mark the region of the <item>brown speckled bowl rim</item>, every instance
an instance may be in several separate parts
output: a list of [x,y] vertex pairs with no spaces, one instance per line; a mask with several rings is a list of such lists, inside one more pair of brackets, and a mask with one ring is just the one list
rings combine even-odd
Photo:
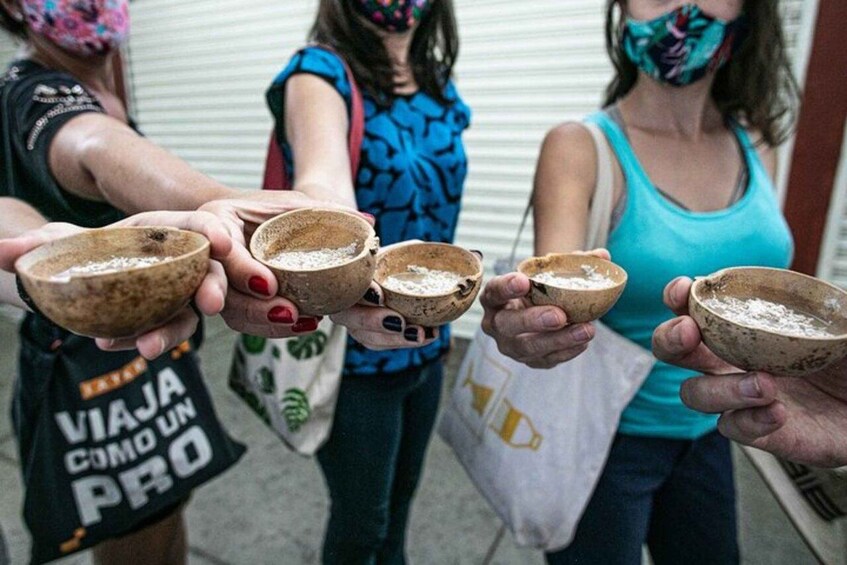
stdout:
[[[17,259],[15,263],[15,272],[30,279],[45,282],[56,285],[65,285],[81,279],[92,279],[96,278],[105,279],[122,276],[126,273],[131,273],[163,267],[176,262],[186,260],[205,252],[212,246],[209,241],[202,233],[165,226],[128,226],[124,227],[108,227],[89,229],[85,231],[47,242],[31,250]],[[51,259],[53,254],[47,255],[26,268],[20,266],[32,254],[49,252],[51,248],[72,239],[88,237],[105,231],[113,232],[134,232],[163,231],[184,234],[195,240],[202,240],[202,245],[184,254],[168,257],[154,264],[138,266],[105,273],[85,273],[71,276],[67,279],[56,279],[51,276],[36,275],[32,273],[31,268],[43,261]]]
[[721,320],[738,327],[778,337],[795,339],[814,343],[818,342],[827,343],[847,340],[847,332],[829,337],[813,337],[792,335],[756,327],[741,323],[722,315],[705,305],[699,294],[700,287],[707,281],[716,279],[727,273],[745,271],[763,271],[775,273],[787,273],[791,276],[806,279],[812,283],[827,286],[843,294],[847,294],[845,290],[831,283],[809,275],[786,269],[763,267],[732,267],[717,271],[707,276],[696,277],[692,284],[689,300],[695,300],[699,306]]
[[[481,258],[474,252],[457,245],[453,244],[438,242],[415,242],[413,243],[408,243],[394,249],[388,249],[380,252],[377,257],[377,265],[376,270],[379,271],[379,262],[381,254],[389,254],[413,247],[436,247],[457,249],[474,258],[478,267],[477,271],[471,275],[462,276],[463,279],[472,279],[476,284],[480,281],[484,274],[484,265]],[[461,296],[467,296],[460,288],[449,292],[437,294],[410,294],[384,287],[381,281],[377,279],[377,276],[375,272],[374,280],[384,292],[388,292],[398,296],[408,297],[414,299],[431,299],[448,297],[458,293]]]
[[[345,266],[358,260],[367,255],[371,251],[369,242],[374,241],[378,249],[379,242],[374,229],[360,214],[329,208],[301,208],[282,213],[264,222],[256,229],[251,237],[249,249],[251,256],[256,260],[273,271],[292,273],[314,273],[328,271]],[[257,256],[258,243],[257,236],[262,230],[266,230],[271,225],[286,217],[299,214],[305,215],[314,212],[329,212],[348,216],[360,221],[369,228],[369,235],[364,241],[362,251],[355,256],[340,263],[336,263],[330,266],[312,269],[286,269],[273,264]]]
[[[607,260],[599,257],[588,255],[573,253],[549,253],[543,256],[536,256],[525,259],[518,264],[517,271],[526,276],[530,279],[531,283],[557,289],[563,291],[579,293],[591,293],[601,291],[607,291],[615,289],[627,284],[628,280],[628,274],[626,270],[612,261]],[[548,283],[541,283],[533,280],[531,276],[524,271],[524,267],[531,261],[541,259],[549,261],[559,257],[572,257],[587,258],[611,265],[620,270],[623,274],[623,278],[620,282],[608,287],[589,289],[566,288]]]

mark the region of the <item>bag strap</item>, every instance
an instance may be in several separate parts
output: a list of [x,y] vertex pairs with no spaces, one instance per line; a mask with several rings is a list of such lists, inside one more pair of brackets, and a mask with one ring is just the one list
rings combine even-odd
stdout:
[[[361,151],[364,135],[365,123],[363,95],[348,64],[332,47],[322,44],[318,47],[336,55],[343,65],[346,76],[351,89],[351,107],[350,126],[348,140],[348,149],[351,166],[351,172],[355,183],[361,159]],[[275,129],[271,131],[266,159],[264,176],[262,186],[262,190],[291,190],[292,181],[286,167],[282,149],[278,141]]]
[[[612,154],[604,134],[599,126],[591,121],[582,123],[591,134],[597,151],[597,168],[595,189],[591,201],[586,237],[585,249],[594,249],[604,247],[607,242],[610,229],[614,198],[614,182]],[[518,246],[533,205],[534,195],[533,189],[523,214],[518,231],[512,246],[509,262],[510,267],[514,266]]]

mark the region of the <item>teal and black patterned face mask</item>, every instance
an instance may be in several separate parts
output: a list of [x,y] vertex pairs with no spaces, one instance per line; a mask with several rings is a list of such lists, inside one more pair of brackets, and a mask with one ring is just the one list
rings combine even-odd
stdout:
[[639,69],[658,81],[675,86],[689,85],[704,77],[709,72],[718,69],[727,63],[740,46],[746,33],[746,19],[743,15],[729,22],[708,16],[695,4],[687,4],[652,20],[637,20],[627,17],[623,37],[623,46],[628,57]]

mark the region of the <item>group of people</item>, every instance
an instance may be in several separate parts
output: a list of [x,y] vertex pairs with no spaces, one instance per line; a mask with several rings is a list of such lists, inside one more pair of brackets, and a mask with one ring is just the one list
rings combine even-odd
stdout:
[[[252,258],[245,244],[259,223],[289,209],[316,207],[357,210],[373,223],[383,246],[410,240],[453,242],[468,163],[462,140],[472,116],[452,79],[460,42],[452,0],[321,0],[309,45],[296,52],[266,93],[292,191],[254,191],[225,187],[144,138],[116,93],[112,57],[129,33],[128,0],[0,0],[0,25],[23,46],[0,81],[0,286],[1,300],[27,308],[15,288],[14,262],[23,252],[88,227],[165,225],[198,231],[212,241],[212,265],[193,303],[166,325],[129,340],[90,339],[71,334],[32,310],[23,321],[13,416],[26,492],[23,512],[33,535],[33,560],[41,562],[93,544],[96,563],[183,563],[187,555],[183,511],[191,489],[234,466],[244,450],[215,417],[193,350],[202,343],[202,315],[221,315],[232,330],[276,340],[314,332],[320,320],[299,315],[295,304],[278,295],[273,273]],[[794,246],[774,193],[775,149],[785,138],[797,99],[776,2],[769,0],[608,0],[607,48],[615,70],[602,110],[586,118],[601,128],[613,157],[614,202],[607,252],[629,273],[629,283],[618,305],[602,320],[614,331],[654,353],[659,361],[623,415],[610,455],[570,547],[547,555],[549,563],[639,563],[644,542],[657,563],[731,563],[739,561],[729,438],[799,461],[822,466],[847,465],[847,445],[841,433],[847,421],[847,362],[805,379],[740,373],[705,348],[694,320],[685,316],[690,278],[735,265],[789,266]],[[332,502],[322,553],[324,563],[403,563],[408,516],[438,410],[444,356],[450,351],[450,328],[418,327],[384,306],[376,285],[357,304],[332,318],[350,333],[332,431],[317,456]],[[62,434],[71,444],[87,418],[95,435],[93,409],[74,420],[45,412],[68,392],[62,381],[85,382],[137,365],[141,357],[147,378],[169,382],[170,392],[208,409],[197,424],[208,439],[208,467],[192,476],[177,472],[169,484],[138,475],[125,503],[107,497],[108,488],[49,493],[36,489],[51,466],[63,464],[46,439]],[[542,145],[535,182],[535,254],[581,250],[598,173],[598,149],[582,123],[554,126]],[[528,278],[513,272],[490,280],[482,293],[483,327],[503,353],[535,368],[564,364],[591,346],[592,324],[569,324],[566,311],[530,304]],[[44,497],[73,500],[84,530],[57,531]],[[134,406],[128,387],[86,401],[112,411],[116,398]],[[361,148],[348,143],[360,104],[364,115]],[[188,482],[181,496],[155,498],[180,479]],[[178,470],[197,462],[199,448],[172,465]],[[109,472],[126,487],[128,472],[119,463]],[[351,168],[351,151],[359,152],[358,168]]]

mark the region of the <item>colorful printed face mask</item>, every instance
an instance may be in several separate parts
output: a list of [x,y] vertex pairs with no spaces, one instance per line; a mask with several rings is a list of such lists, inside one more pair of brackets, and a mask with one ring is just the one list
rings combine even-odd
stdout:
[[129,32],[128,0],[23,0],[22,4],[29,27],[33,32],[44,37],[60,47],[72,53],[83,56],[103,55],[122,44]]
[[727,63],[740,46],[746,33],[746,19],[743,15],[729,22],[705,15],[695,4],[686,4],[653,20],[637,20],[627,18],[623,36],[623,45],[628,58],[641,70],[656,80],[676,86],[691,84],[704,77],[708,72],[718,69]]
[[363,16],[376,25],[390,32],[404,32],[415,26],[422,18],[431,4],[432,0],[352,0],[354,6]]

